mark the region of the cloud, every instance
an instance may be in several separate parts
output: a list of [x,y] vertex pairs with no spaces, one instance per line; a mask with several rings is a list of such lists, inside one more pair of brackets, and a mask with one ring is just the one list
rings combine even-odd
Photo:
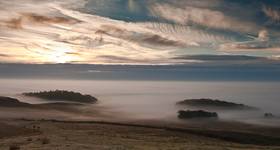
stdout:
[[264,5],[262,11],[263,9],[263,11],[267,17],[269,17],[271,21],[278,23],[280,23],[280,12],[279,8],[277,9],[274,8],[269,6]]
[[[104,1],[98,0],[46,0],[42,1],[32,0],[11,0],[7,1],[0,1],[0,53],[6,54],[12,56],[4,60],[10,62],[35,63],[78,63],[101,64],[164,64],[194,62],[204,61],[197,59],[174,59],[172,58],[188,55],[197,55],[201,54],[210,55],[221,55],[234,53],[242,55],[255,56],[259,55],[265,57],[279,55],[279,29],[270,27],[266,22],[269,15],[274,14],[274,20],[277,20],[277,15],[267,8],[263,8],[260,2],[253,2],[251,7],[248,2],[234,1],[233,3],[226,0],[213,0],[209,1],[199,0],[195,1],[189,0],[168,0],[160,1],[156,0],[138,1],[132,1],[122,0],[117,2],[109,0]],[[266,7],[270,6],[263,2]],[[93,5],[99,3],[97,7]],[[264,11],[268,11],[266,16]],[[273,6],[273,11],[276,10]]]
[[25,13],[20,16],[21,17],[16,18],[12,18],[12,19],[6,21],[2,21],[2,24],[6,25],[8,28],[17,29],[22,29],[24,23],[31,24],[71,24],[79,22],[76,20],[69,18],[57,16],[44,16],[32,13]]
[[7,28],[18,29],[22,29],[22,22],[21,18],[15,18],[17,19],[12,19],[4,22],[5,26],[9,27]]
[[11,57],[9,55],[5,54],[0,54],[0,57]]
[[222,5],[224,1],[225,0],[207,0],[209,1],[201,0],[194,0],[196,1],[190,0],[171,0],[167,2],[177,7],[188,6],[203,8],[216,8]]
[[172,5],[164,3],[158,3],[151,6],[150,10],[152,14],[152,15],[163,18],[170,21],[184,25],[190,25],[195,24],[203,26],[217,29],[228,30],[239,32],[254,32],[258,27],[252,22],[251,22],[244,20],[240,20],[237,18],[230,16],[228,16],[224,13],[222,11],[209,9],[207,8],[202,8],[186,5],[184,5],[180,7],[176,7]]
[[148,62],[149,60],[134,59],[127,57],[121,56],[105,55],[100,55],[102,56],[98,56],[97,59],[103,59],[104,62],[113,63],[119,64],[124,63],[130,64],[131,63],[135,64],[140,63]]
[[96,31],[96,34],[104,35],[103,34],[129,41],[135,42],[141,44],[145,44],[153,46],[167,47],[176,46],[180,47],[185,45],[184,43],[178,40],[174,40],[170,39],[167,37],[162,37],[161,35],[149,32],[147,33],[138,33],[134,31],[129,31],[125,29],[120,28],[112,25],[102,25],[99,30]]
[[184,43],[182,43],[179,41],[170,40],[170,39],[162,37],[158,35],[155,35],[151,34],[149,35],[142,36],[144,37],[139,39],[141,40],[139,41],[144,42],[150,44],[152,44],[164,46],[184,46]]
[[266,58],[253,56],[239,55],[188,55],[186,56],[181,56],[173,58],[175,59],[192,60],[205,61],[243,61],[258,60],[262,60]]
[[[166,59],[168,52],[167,47],[181,47],[185,44],[177,39],[170,38],[165,35],[137,25],[138,24],[128,23],[98,16],[86,14],[74,9],[70,9],[60,4],[50,2],[48,4],[42,3],[39,7],[45,7],[44,11],[32,12],[34,11],[28,12],[28,8],[32,8],[37,4],[30,2],[18,7],[27,7],[23,10],[21,9],[17,10],[17,14],[4,19],[0,17],[1,25],[5,24],[9,29],[0,28],[1,32],[0,36],[1,42],[0,51],[5,48],[11,49],[9,51],[13,56],[17,53],[23,55],[24,59],[16,57],[14,61],[28,61],[34,63],[51,63],[56,62],[60,63],[73,62],[102,63],[111,62],[107,59],[99,59],[104,55],[111,55],[117,57],[117,55],[125,55],[131,59],[138,58],[137,62],[145,63],[146,60],[159,59],[157,58]],[[11,9],[18,6],[16,5],[12,7]],[[44,12],[47,8],[48,12]],[[8,5],[6,9],[9,9]]]
[[159,33],[165,35],[174,39],[179,39],[179,41],[183,41],[187,47],[191,47],[195,46],[197,47],[209,44],[210,43],[214,45],[214,44],[226,42],[235,41],[236,38],[235,35],[229,35],[227,36],[223,33],[215,32],[217,31],[209,29],[207,31],[197,28],[191,26],[187,26],[174,24],[164,23],[147,22],[143,23],[136,23],[139,25],[143,27]]
[[73,55],[80,56],[82,54],[75,52],[65,52],[65,54],[69,55]]
[[280,61],[280,55],[277,55],[269,57],[271,60],[276,60]]
[[269,39],[269,34],[267,30],[261,30],[258,35],[258,40],[263,41],[268,41]]
[[252,56],[244,55],[209,55],[205,54],[203,55],[190,55],[174,57],[174,58],[172,59],[181,60],[181,62],[185,61],[190,62],[195,62],[194,65],[199,65],[214,66],[218,66],[229,65],[228,67],[232,66],[233,65],[253,65],[257,66],[267,64],[275,65],[279,65],[280,61],[280,60],[277,56],[269,57]]
[[24,13],[22,19],[26,18],[27,19],[31,21],[31,22],[38,23],[59,23],[57,24],[61,23],[64,24],[64,23],[68,24],[69,23],[76,23],[79,21],[74,19],[64,17],[56,16],[44,16],[32,13],[26,13],[25,15]]
[[279,41],[247,41],[249,42],[232,43],[228,43],[220,45],[220,50],[225,51],[270,51],[280,51],[280,46]]
[[279,39],[277,38],[275,38],[271,39],[268,31],[264,29],[262,30],[260,30],[257,37],[252,37],[253,39],[248,41],[238,42],[225,43],[220,45],[219,48],[220,50],[225,51],[279,51],[280,49]]
[[142,59],[144,58],[130,57],[121,56],[109,55],[101,55],[96,58],[101,60],[107,64],[123,64],[140,65],[163,65],[178,64],[182,64],[188,62],[193,62],[193,60],[187,60],[171,59],[165,58],[167,59],[157,58],[159,59],[151,58],[153,59],[148,58]]

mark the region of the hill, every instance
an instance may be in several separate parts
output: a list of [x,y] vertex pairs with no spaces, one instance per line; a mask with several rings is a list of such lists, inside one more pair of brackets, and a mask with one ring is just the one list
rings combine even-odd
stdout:
[[200,99],[188,99],[178,102],[177,101],[177,105],[181,105],[204,108],[211,108],[228,109],[245,110],[257,110],[257,108],[249,106],[242,104],[241,104],[230,102],[214,99],[209,99],[204,98]]
[[57,90],[53,91],[47,91],[35,92],[23,93],[23,95],[28,96],[40,98],[47,100],[54,101],[68,101],[72,102],[87,103],[94,103],[98,101],[97,98],[94,97],[90,95],[85,95],[77,92],[62,90]]

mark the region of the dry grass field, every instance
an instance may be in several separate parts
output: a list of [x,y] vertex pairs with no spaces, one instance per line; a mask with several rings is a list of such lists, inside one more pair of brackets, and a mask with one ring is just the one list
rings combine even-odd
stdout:
[[231,142],[221,139],[208,137],[204,135],[199,135],[195,133],[191,133],[166,130],[165,129],[123,125],[98,123],[61,122],[45,121],[28,121],[10,120],[8,121],[2,121],[0,128],[1,132],[0,149],[3,150],[56,150],[135,150],[211,150],[237,150],[241,149],[248,150],[276,150],[280,149],[280,146],[260,146],[249,144],[241,144],[237,142]]

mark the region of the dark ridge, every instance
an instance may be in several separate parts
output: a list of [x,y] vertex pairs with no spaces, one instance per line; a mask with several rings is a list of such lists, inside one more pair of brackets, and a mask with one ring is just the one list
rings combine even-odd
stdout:
[[43,110],[57,110],[67,112],[75,112],[79,106],[82,106],[86,103],[82,103],[64,102],[54,102],[38,104],[32,104],[21,102],[17,99],[8,97],[4,97],[0,96],[0,107],[3,108],[22,108],[26,109]]
[[185,119],[200,118],[218,118],[218,114],[215,112],[209,112],[201,110],[192,111],[188,110],[187,111],[181,110],[179,111],[178,112],[178,118],[181,119]]
[[26,103],[20,102],[20,101],[14,98],[0,96],[0,107],[30,107],[33,105]]
[[196,107],[211,108],[229,109],[246,110],[257,110],[258,108],[253,107],[242,104],[241,104],[230,102],[214,99],[203,98],[201,99],[188,99],[178,102],[177,101],[177,105],[183,105]]
[[65,101],[75,102],[84,103],[93,103],[97,102],[97,98],[94,97],[90,95],[84,95],[80,93],[71,91],[61,90],[57,90],[53,91],[47,91],[35,92],[23,93],[23,95],[28,96],[40,98],[52,101],[60,101],[58,100]]

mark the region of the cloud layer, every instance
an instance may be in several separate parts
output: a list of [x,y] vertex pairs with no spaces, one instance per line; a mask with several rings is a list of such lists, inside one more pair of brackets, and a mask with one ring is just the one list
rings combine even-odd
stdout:
[[[44,0],[40,1],[32,0],[11,0],[0,2],[0,56],[1,62],[16,63],[74,63],[97,64],[174,64],[207,61],[192,55],[242,55],[241,58],[246,57],[278,58],[280,54],[279,5],[278,1],[245,1],[213,0],[209,1],[201,0],[194,1],[190,0],[147,0],[143,1],[131,0],[121,0],[117,2],[112,0]],[[232,61],[231,57],[223,57]],[[186,59],[188,55],[193,59]],[[242,60],[233,59],[237,62]]]

